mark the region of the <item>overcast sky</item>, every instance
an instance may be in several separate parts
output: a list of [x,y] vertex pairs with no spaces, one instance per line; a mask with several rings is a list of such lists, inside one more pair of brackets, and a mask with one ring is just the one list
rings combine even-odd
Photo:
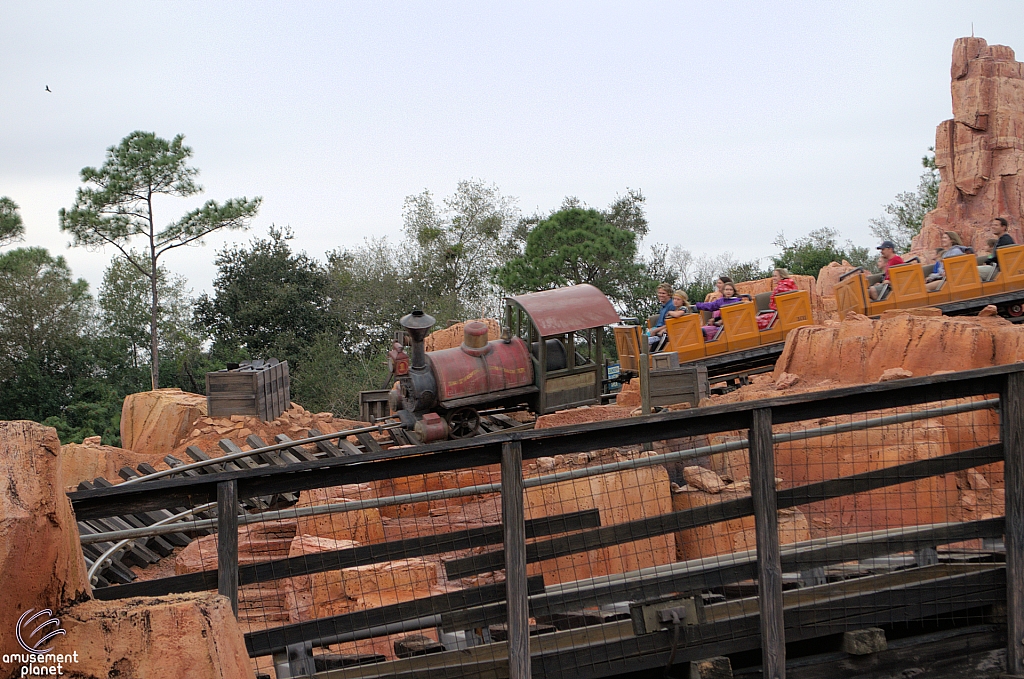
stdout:
[[[1008,2],[486,3],[226,3],[0,2],[0,191],[21,205],[30,243],[62,254],[95,288],[112,253],[68,249],[56,212],[72,205],[81,167],[102,165],[105,150],[135,129],[187,137],[206,192],[195,199],[158,203],[158,222],[168,223],[204,200],[259,195],[265,200],[252,231],[262,236],[271,223],[293,227],[296,247],[318,256],[335,247],[358,245],[366,236],[400,237],[403,198],[427,188],[441,199],[463,178],[492,181],[526,213],[555,207],[569,194],[600,208],[631,186],[646,194],[652,242],[679,244],[697,253],[731,252],[745,259],[769,256],[779,230],[791,239],[828,225],[860,245],[874,245],[866,224],[900,191],[914,189],[937,124],[950,116],[949,69],[953,39],[972,34],[1024,51],[1024,2]],[[165,261],[198,291],[210,288],[215,252],[225,242],[249,239],[233,232],[197,250],[175,250]]]

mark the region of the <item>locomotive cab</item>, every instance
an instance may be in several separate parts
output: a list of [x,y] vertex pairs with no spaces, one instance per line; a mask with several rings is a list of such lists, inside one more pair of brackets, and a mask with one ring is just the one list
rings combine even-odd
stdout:
[[620,320],[606,296],[593,286],[581,285],[505,298],[503,338],[487,341],[487,326],[479,322],[466,323],[462,346],[426,353],[423,341],[435,321],[419,309],[400,319],[412,354],[407,357],[398,341],[389,357],[396,380],[388,396],[389,411],[422,442],[474,436],[480,429],[480,411],[525,406],[539,415],[571,407],[600,403],[602,388],[602,348],[604,326]]

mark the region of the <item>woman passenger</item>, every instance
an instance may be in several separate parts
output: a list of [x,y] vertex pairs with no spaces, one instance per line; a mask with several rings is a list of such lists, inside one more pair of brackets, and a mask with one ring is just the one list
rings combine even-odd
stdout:
[[940,289],[945,279],[945,272],[942,260],[946,258],[962,255],[967,253],[968,249],[964,247],[958,234],[953,231],[945,231],[941,237],[942,253],[938,258],[933,268],[933,272],[926,278],[926,288],[930,293]]
[[[776,295],[797,290],[797,285],[786,268],[777,268],[773,270],[772,281],[772,291],[769,302],[769,309],[777,311],[775,299]],[[764,330],[769,326],[773,318],[771,314],[765,313],[762,315],[758,315],[757,320],[759,330]]]
[[722,307],[741,302],[741,298],[737,296],[735,284],[731,282],[723,283],[721,297],[710,302],[697,303],[693,306],[700,310],[713,312],[711,325],[701,326],[707,342],[717,334],[717,329],[721,324],[721,317],[720,310]]

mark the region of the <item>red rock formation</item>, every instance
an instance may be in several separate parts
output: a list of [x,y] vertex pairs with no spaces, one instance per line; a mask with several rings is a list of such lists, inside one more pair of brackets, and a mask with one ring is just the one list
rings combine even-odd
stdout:
[[[526,489],[526,519],[597,509],[603,526],[654,517],[672,511],[672,502],[667,471],[661,466],[625,470]],[[529,565],[529,574],[543,574],[546,585],[629,571],[650,566],[672,563],[676,554],[673,535],[663,535]]]
[[828,379],[840,384],[859,384],[876,382],[888,368],[901,368],[919,376],[927,376],[939,371],[957,371],[1005,364],[1024,359],[1024,329],[1000,318],[948,317],[921,316],[901,312],[876,321],[852,313],[841,323],[826,327],[814,326],[799,328],[791,333],[775,369],[775,379],[781,379],[783,373],[797,374],[805,385]]
[[117,471],[125,465],[135,469],[139,464],[148,463],[159,469],[166,469],[167,465],[162,460],[165,453],[147,454],[112,446],[106,446],[87,438],[82,444],[65,444],[61,450],[63,479],[67,489],[74,489],[79,482],[101,477],[116,483],[121,481]]
[[631,409],[622,405],[617,401],[615,405],[595,406],[588,406],[566,410],[538,417],[534,429],[540,429],[562,426],[629,418]]
[[124,400],[120,425],[122,447],[133,451],[162,456],[169,453],[188,435],[193,421],[207,414],[207,409],[205,396],[184,392],[179,389],[160,389],[128,395]]
[[959,38],[954,43],[951,66],[953,119],[942,122],[936,132],[935,157],[941,178],[937,208],[925,216],[922,231],[913,241],[912,252],[929,256],[939,245],[942,231],[955,230],[965,243],[979,250],[991,235],[991,220],[998,215],[1009,220],[1009,233],[1019,243],[1023,242],[1022,217],[1024,210],[1024,64],[1017,62],[1012,49],[1001,45],[988,45],[983,38]]
[[841,276],[855,267],[844,260],[841,264],[836,262],[832,262],[820,269],[816,281],[816,290],[818,295],[824,297],[832,297],[835,293],[835,287]]
[[[430,334],[424,340],[424,349],[428,352],[457,347],[461,345],[463,341],[465,323],[459,322]],[[501,330],[499,322],[494,319],[482,318],[474,320],[486,324],[488,328],[487,341],[499,339]]]
[[0,563],[3,586],[0,593],[0,655],[21,652],[13,634],[19,616],[28,609],[50,609],[56,611],[90,596],[77,525],[69,501],[62,491],[64,484],[61,471],[60,443],[54,429],[29,421],[1,422],[0,427]]
[[212,593],[198,593],[149,598],[121,599],[110,601],[91,601],[77,605],[60,614],[60,622],[67,635],[55,637],[54,653],[77,653],[78,662],[64,665],[64,675],[74,677],[186,677],[190,679],[252,679],[254,670],[245,646],[243,634],[226,598]]

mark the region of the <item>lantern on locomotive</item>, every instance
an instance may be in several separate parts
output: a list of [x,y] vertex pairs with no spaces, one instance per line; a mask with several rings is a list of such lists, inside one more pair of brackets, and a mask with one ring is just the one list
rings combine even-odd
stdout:
[[593,286],[582,285],[505,298],[503,338],[487,341],[488,325],[474,320],[465,324],[462,346],[427,353],[423,341],[436,320],[418,309],[400,319],[412,357],[405,354],[402,342],[396,342],[387,356],[396,380],[388,395],[389,408],[407,430],[414,431],[421,443],[476,435],[480,427],[480,410],[525,406],[537,414],[600,402],[604,377],[601,353],[604,326],[620,320],[606,296]]

